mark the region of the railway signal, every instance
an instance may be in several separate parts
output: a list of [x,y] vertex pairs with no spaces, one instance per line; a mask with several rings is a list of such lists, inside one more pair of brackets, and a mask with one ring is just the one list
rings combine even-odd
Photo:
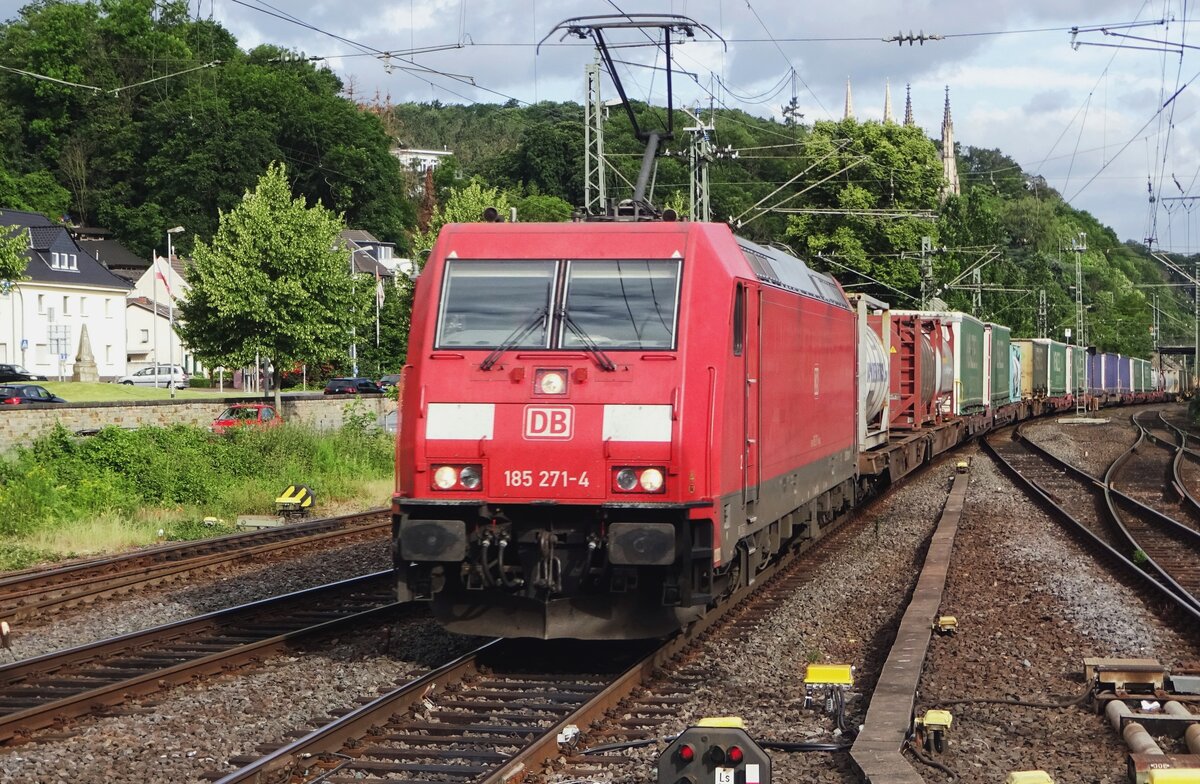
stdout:
[[702,718],[696,725],[685,730],[660,755],[657,767],[657,781],[661,784],[700,784],[705,781],[720,784],[769,784],[771,780],[771,759],[745,731],[742,719],[735,717]]

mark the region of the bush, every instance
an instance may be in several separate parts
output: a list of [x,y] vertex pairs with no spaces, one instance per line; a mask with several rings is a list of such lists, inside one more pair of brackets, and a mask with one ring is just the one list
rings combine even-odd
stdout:
[[322,500],[352,497],[363,484],[392,475],[393,440],[352,418],[350,426],[336,433],[319,434],[292,424],[270,429],[238,429],[226,437],[213,437],[207,430],[192,426],[127,430],[110,427],[89,438],[79,439],[60,427],[0,462],[0,536],[26,536],[38,531],[114,513],[128,520],[153,510],[169,511],[195,521],[211,515],[231,520],[239,514],[271,513],[277,493],[291,483],[307,483]]

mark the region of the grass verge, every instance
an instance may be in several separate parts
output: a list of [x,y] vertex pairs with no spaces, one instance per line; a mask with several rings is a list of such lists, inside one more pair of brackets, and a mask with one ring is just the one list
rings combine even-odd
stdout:
[[[271,514],[279,492],[290,483],[306,483],[317,495],[317,514],[327,515],[386,505],[392,488],[393,437],[368,430],[365,423],[352,418],[348,426],[335,433],[317,433],[294,425],[259,431],[245,429],[221,438],[195,427],[143,428],[133,431],[109,428],[90,438],[77,438],[61,428],[0,461],[0,571],[24,568],[39,561],[117,551],[163,539],[194,539],[230,532],[238,514]],[[202,522],[209,516],[225,521],[212,526]]]
[[[117,402],[147,400],[166,400],[171,398],[170,389],[109,383],[57,381],[47,381],[38,383],[54,394],[71,403],[102,402]],[[214,388],[189,388],[175,391],[175,399],[251,396],[256,396],[227,386],[224,391]]]

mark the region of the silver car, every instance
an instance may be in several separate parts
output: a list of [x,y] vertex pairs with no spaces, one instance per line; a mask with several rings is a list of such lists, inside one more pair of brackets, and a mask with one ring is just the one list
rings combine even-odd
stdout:
[[142,369],[134,373],[118,378],[116,383],[140,386],[154,386],[166,388],[171,385],[178,389],[183,389],[189,387],[189,375],[180,365],[158,365]]

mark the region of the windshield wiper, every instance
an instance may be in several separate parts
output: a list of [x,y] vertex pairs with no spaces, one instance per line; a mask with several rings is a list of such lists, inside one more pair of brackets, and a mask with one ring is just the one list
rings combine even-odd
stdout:
[[616,371],[616,365],[607,355],[604,351],[600,349],[592,339],[570,316],[564,308],[558,312],[562,322],[568,327],[575,336],[593,356],[600,368],[606,371]]
[[540,324],[544,323],[547,313],[547,307],[542,307],[533,313],[529,320],[520,324],[483,360],[479,366],[481,370],[490,370],[505,352],[518,344]]

